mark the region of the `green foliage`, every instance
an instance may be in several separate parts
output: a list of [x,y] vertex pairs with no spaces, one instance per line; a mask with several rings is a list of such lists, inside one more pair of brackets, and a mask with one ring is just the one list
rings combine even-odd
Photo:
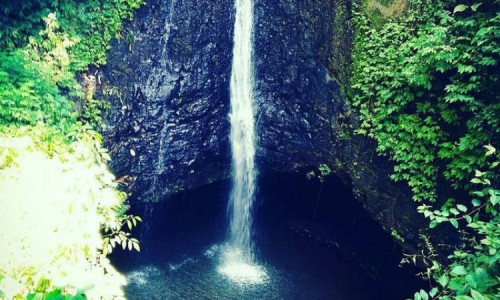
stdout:
[[321,164],[318,168],[319,173],[320,171],[320,175],[318,176],[324,177],[330,175],[332,172],[331,168],[326,164]]
[[53,1],[45,0],[41,0],[39,1],[4,1],[0,10],[0,49],[13,50],[22,47],[26,45],[30,36],[35,35],[43,28],[43,22],[42,18],[48,14],[53,6],[48,4]]
[[[466,1],[462,2],[439,0],[431,1],[409,0],[409,10],[399,17],[385,20],[383,24],[376,24],[359,9],[355,16],[356,34],[351,106],[359,113],[361,124],[358,132],[376,140],[378,152],[389,157],[394,163],[393,180],[407,182],[413,193],[413,199],[421,204],[418,209],[430,222],[430,230],[443,223],[455,229],[462,242],[447,259],[440,259],[429,239],[423,236],[430,254],[422,258],[429,266],[427,274],[439,283],[429,291],[422,290],[414,294],[414,299],[499,299],[500,271],[498,266],[500,239],[498,208],[500,193],[498,189],[498,157],[488,162],[500,145],[499,57],[500,5],[499,1]],[[487,156],[483,151],[483,145],[487,145]],[[465,196],[469,193],[473,196],[470,200]]]
[[321,164],[318,168],[317,173],[318,171],[318,175],[314,170],[307,173],[306,176],[309,180],[310,179],[317,177],[322,183],[325,177],[329,175],[333,172],[331,168],[326,164]]
[[72,18],[76,18],[78,26],[71,28],[70,35],[84,37],[71,53],[75,70],[85,70],[90,62],[97,65],[105,64],[106,60],[106,53],[110,48],[110,42],[112,38],[122,38],[121,32],[122,20],[127,19],[131,19],[133,11],[139,7],[143,2],[143,0],[102,0],[98,1],[94,0],[90,0],[75,8],[73,1],[65,1],[67,9],[61,12],[62,16],[70,23],[75,24]]
[[[144,1],[140,0],[85,0],[81,1],[59,0],[30,0],[26,1],[8,1],[0,7],[0,192],[2,196],[0,215],[0,235],[3,253],[0,257],[0,299],[87,299],[112,299],[123,296],[120,287],[126,282],[113,268],[106,256],[117,243],[124,248],[140,250],[138,241],[131,236],[129,231],[140,222],[140,217],[126,215],[125,194],[117,191],[117,185],[106,167],[110,157],[106,149],[101,147],[103,137],[91,128],[99,128],[102,110],[108,105],[93,98],[93,94],[81,88],[76,79],[77,72],[87,70],[91,65],[98,66],[104,64],[110,40],[115,37],[119,39],[122,21],[132,17],[132,12]],[[80,116],[75,111],[74,100],[83,104]]]
[[[5,296],[4,292],[0,289],[0,299],[3,299]],[[5,277],[1,272],[0,275],[0,284]]]
[[60,289],[56,289],[52,291],[47,293],[43,292],[37,292],[33,294],[28,295],[25,300],[87,300],[87,297],[82,293],[73,294],[65,293],[65,291]]
[[85,100],[84,107],[80,116],[80,119],[91,125],[95,128],[100,128],[102,125],[102,113],[109,110],[110,106],[109,102],[102,101],[88,96]]
[[14,1],[4,4],[0,10],[1,25],[0,30],[0,90],[0,126],[12,124],[21,125],[33,125],[39,122],[59,127],[65,133],[69,124],[74,123],[73,107],[70,100],[76,100],[84,102],[81,119],[99,128],[101,122],[101,113],[109,105],[93,98],[91,94],[84,97],[82,90],[76,80],[76,72],[87,70],[91,64],[97,66],[105,64],[107,51],[110,47],[111,38],[121,38],[122,20],[131,18],[133,11],[139,7],[143,0],[87,0],[78,2],[63,0],[57,1],[44,0],[40,1]]
[[106,255],[112,252],[117,245],[121,245],[123,250],[127,249],[127,247],[130,252],[133,249],[140,251],[139,241],[131,236],[130,232],[123,231],[122,228],[126,225],[129,231],[139,223],[143,220],[138,216],[126,215],[121,218],[119,222],[112,226],[105,226],[104,229],[105,234],[104,236],[102,249],[104,254]]
[[484,166],[485,161],[480,149],[483,144],[498,146],[500,105],[498,97],[499,74],[496,70],[498,64],[499,46],[497,36],[499,29],[498,3],[483,4],[466,15],[451,14],[442,1],[434,1],[435,5],[426,5],[421,1],[412,1],[416,9],[402,17],[387,23],[380,29],[374,29],[367,18],[360,13],[356,16],[357,36],[355,55],[355,66],[352,85],[354,96],[352,106],[359,110],[362,123],[359,133],[365,134],[377,140],[379,153],[388,155],[396,164],[392,179],[409,183],[416,201],[434,201],[437,197],[438,174],[442,174],[456,188],[466,186],[466,181],[476,169]]
[[68,0],[29,0],[27,1],[12,1],[3,4],[0,10],[0,19],[2,26],[0,30],[0,49],[7,49],[11,50],[25,46],[31,37],[35,37],[43,27],[42,19],[50,13],[55,13],[64,31],[72,39],[80,40],[70,51],[72,67],[75,70],[86,70],[90,64],[101,65],[106,63],[106,53],[110,47],[109,43],[111,39],[121,37],[122,20],[132,18],[132,12],[142,4],[144,0],[85,0],[76,2]]
[[[43,144],[53,144],[44,139],[44,126],[16,128],[0,135],[0,193],[2,197],[0,204],[0,238],[3,242],[3,254],[0,258],[0,273],[7,276],[0,283],[0,288],[9,298],[22,299],[29,294],[35,299],[79,299],[85,294],[109,299],[121,293],[119,288],[125,281],[113,268],[105,256],[109,253],[106,241],[111,238],[127,244],[129,250],[140,250],[138,241],[131,236],[129,231],[140,221],[139,217],[127,215],[124,210],[129,207],[125,202],[125,194],[116,189],[117,184],[106,166],[109,156],[105,148],[101,148],[101,136],[87,125],[79,125],[65,139],[55,151]],[[76,290],[87,285],[85,290]],[[16,227],[16,232],[8,229]],[[4,160],[14,161],[7,164]]]
[[[453,227],[461,229],[463,243],[448,258],[448,264],[444,266],[436,261],[432,261],[432,265],[429,269],[429,275],[435,278],[439,285],[433,288],[438,299],[451,299],[455,296],[462,299],[498,299],[500,295],[500,263],[500,216],[499,212],[500,190],[492,186],[492,180],[497,179],[500,155],[497,155],[493,162],[489,163],[489,169],[484,172],[477,170],[475,176],[470,182],[477,187],[471,192],[472,198],[467,205],[458,204],[454,207],[446,206],[439,210],[430,211],[430,206],[422,205],[418,210],[431,220],[430,227],[434,227],[441,223],[450,223]],[[487,156],[494,156],[496,149],[487,145]]]
[[26,60],[25,53],[21,51],[10,53],[0,52],[0,125],[35,125],[40,122],[65,129],[70,122],[74,121],[73,108],[71,104],[65,97],[61,95],[56,83],[44,80],[39,71]]
[[399,233],[396,229],[392,228],[394,229],[391,229],[391,236],[398,241],[402,243],[404,243],[405,240],[404,239]]

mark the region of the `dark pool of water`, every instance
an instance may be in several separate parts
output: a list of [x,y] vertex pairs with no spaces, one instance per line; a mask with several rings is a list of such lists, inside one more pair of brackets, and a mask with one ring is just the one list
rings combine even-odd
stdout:
[[397,267],[402,252],[392,241],[391,237],[374,222],[353,199],[348,187],[334,181],[329,184],[308,180],[300,176],[268,176],[260,182],[257,203],[255,209],[255,246],[259,262],[266,270],[268,278],[263,284],[249,285],[236,284],[218,272],[220,248],[225,239],[227,222],[226,213],[228,183],[218,183],[197,190],[184,193],[166,201],[150,206],[134,207],[134,213],[142,215],[145,220],[140,232],[134,234],[141,236],[142,252],[115,254],[113,260],[116,266],[128,276],[129,284],[126,288],[128,299],[341,299],[349,300],[378,299],[406,299],[425,284],[414,275],[418,271],[407,266],[403,268]]

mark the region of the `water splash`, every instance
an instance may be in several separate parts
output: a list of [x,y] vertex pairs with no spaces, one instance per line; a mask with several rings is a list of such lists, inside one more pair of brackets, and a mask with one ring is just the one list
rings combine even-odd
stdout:
[[227,245],[223,249],[221,254],[222,262],[219,267],[218,271],[235,283],[241,286],[267,283],[269,279],[266,271],[264,267],[257,264],[252,260],[245,259],[243,249],[235,248]]
[[256,170],[254,161],[255,149],[254,117],[253,106],[253,71],[252,60],[253,0],[236,0],[235,5],[236,11],[234,31],[234,38],[232,70],[230,85],[231,108],[230,117],[231,128],[230,133],[232,156],[232,185],[229,200],[228,212],[230,217],[229,240],[222,254],[222,262],[219,271],[238,283],[258,283],[264,280],[265,271],[255,264],[255,260],[251,234],[252,230],[252,207],[255,196],[255,190]]

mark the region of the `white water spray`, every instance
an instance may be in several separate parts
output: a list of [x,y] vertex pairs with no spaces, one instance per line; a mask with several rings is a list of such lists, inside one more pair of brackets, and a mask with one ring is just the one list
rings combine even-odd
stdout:
[[228,212],[230,217],[229,240],[223,254],[223,261],[219,271],[238,283],[258,283],[263,282],[266,276],[263,268],[255,264],[251,235],[252,227],[252,207],[254,200],[256,173],[254,160],[255,152],[253,97],[252,39],[253,19],[253,0],[236,0],[235,6],[236,10],[234,36],[232,71],[230,83],[231,110],[230,115],[230,135],[232,155],[232,185],[229,200]]

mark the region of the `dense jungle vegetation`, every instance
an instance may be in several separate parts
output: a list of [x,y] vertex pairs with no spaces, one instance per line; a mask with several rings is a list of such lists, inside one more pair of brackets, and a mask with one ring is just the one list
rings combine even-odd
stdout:
[[133,11],[141,5],[142,0],[86,0],[82,1],[56,0],[39,0],[35,1],[8,1],[0,6],[0,249],[0,299],[112,299],[124,297],[121,286],[125,284],[125,278],[117,272],[106,257],[118,244],[123,248],[139,250],[139,241],[130,236],[129,232],[141,218],[126,214],[125,194],[117,189],[117,183],[105,164],[110,158],[106,150],[101,147],[102,138],[97,131],[101,123],[100,112],[107,107],[103,102],[93,98],[93,88],[91,84],[84,87],[77,80],[78,76],[96,75],[89,72],[105,62],[110,40],[123,34],[121,26],[123,20],[131,18]]
[[[350,108],[359,115],[361,124],[356,133],[369,136],[377,142],[377,151],[394,161],[392,180],[406,182],[411,189],[414,201],[419,203],[418,209],[429,221],[429,231],[420,233],[424,250],[421,255],[411,257],[414,262],[418,260],[428,266],[426,274],[433,288],[429,291],[421,290],[415,294],[414,299],[500,299],[500,228],[498,179],[500,118],[500,73],[498,69],[500,50],[500,1],[395,0],[391,1],[364,1],[362,6],[358,6],[354,17],[356,32]],[[439,225],[454,229],[458,240],[455,245],[438,245],[429,238]],[[450,253],[446,258],[437,253]]]

